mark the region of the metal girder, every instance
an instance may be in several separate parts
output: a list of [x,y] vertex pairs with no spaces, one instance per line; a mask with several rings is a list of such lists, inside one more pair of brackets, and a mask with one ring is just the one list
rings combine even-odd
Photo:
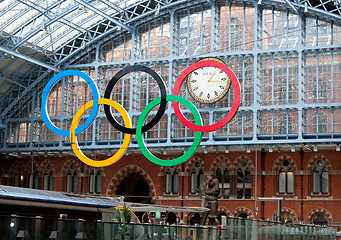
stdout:
[[[46,71],[38,77],[34,82],[27,87],[25,89],[21,94],[21,99],[35,88],[37,84],[42,83],[45,78],[49,73]],[[18,103],[20,99],[18,98],[16,98],[16,99],[12,101],[0,115],[0,122],[3,118],[4,120],[6,115],[10,110],[14,111],[19,110],[19,105]],[[21,102],[23,102],[23,105],[26,101],[33,98],[30,96],[26,96],[25,100]]]
[[12,83],[17,85],[23,88],[25,88],[25,86],[19,83],[18,82],[7,77],[1,76],[0,74],[0,78],[4,80],[6,80],[0,85],[0,89],[7,83]]
[[296,14],[300,14],[299,13],[297,9],[292,3],[290,0],[285,0],[286,3],[294,10]]
[[102,0],[103,3],[110,7],[118,12],[122,15],[124,15],[125,19],[125,20],[129,20],[128,17],[127,12],[126,14],[125,10],[113,3],[108,0]]
[[105,18],[110,21],[125,29],[130,32],[134,31],[131,28],[117,20],[108,15],[102,11],[81,0],[74,0],[77,2],[87,8],[91,10]]
[[39,65],[48,69],[50,69],[56,72],[60,72],[61,71],[60,69],[42,62],[35,59],[33,59],[27,56],[11,50],[0,46],[0,51],[10,54],[16,57],[33,63]]

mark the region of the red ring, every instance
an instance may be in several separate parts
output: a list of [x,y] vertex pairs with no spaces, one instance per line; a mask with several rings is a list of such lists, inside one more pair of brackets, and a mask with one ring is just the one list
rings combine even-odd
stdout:
[[188,121],[181,111],[179,105],[179,103],[174,101],[172,102],[174,111],[180,122],[190,129],[195,131],[204,132],[209,132],[214,131],[226,125],[233,118],[237,111],[239,107],[241,99],[241,91],[239,82],[235,74],[225,65],[219,62],[209,60],[205,61],[200,61],[195,63],[191,65],[182,72],[176,81],[173,90],[173,95],[179,95],[180,88],[183,82],[191,72],[199,68],[204,67],[216,67],[224,71],[228,76],[232,82],[234,90],[234,101],[232,106],[230,110],[226,116],[220,121],[214,124],[205,126],[199,126]]

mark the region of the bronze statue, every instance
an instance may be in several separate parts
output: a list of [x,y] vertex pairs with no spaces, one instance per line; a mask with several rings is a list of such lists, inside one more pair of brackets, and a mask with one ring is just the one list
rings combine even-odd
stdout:
[[204,213],[201,220],[201,225],[205,225],[205,223],[208,216],[209,221],[208,225],[219,225],[219,222],[217,214],[218,204],[218,197],[220,193],[219,184],[219,183],[218,179],[213,177],[214,176],[208,175],[210,176],[207,176],[206,180],[202,182],[199,186],[199,195],[202,199],[203,203],[202,205],[210,209],[210,211]]

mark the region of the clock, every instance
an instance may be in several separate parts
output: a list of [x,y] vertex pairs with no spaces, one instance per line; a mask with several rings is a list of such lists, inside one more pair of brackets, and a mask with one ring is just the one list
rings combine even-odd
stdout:
[[[193,71],[188,75],[187,81],[187,85],[189,93],[194,99],[202,103],[213,103],[218,101],[224,97],[227,93],[230,87],[231,83],[230,79],[225,72],[221,69],[217,67],[208,66],[204,66]],[[200,60],[199,62],[204,61],[216,61],[222,63],[226,65],[223,61],[217,58],[212,57],[208,57]]]

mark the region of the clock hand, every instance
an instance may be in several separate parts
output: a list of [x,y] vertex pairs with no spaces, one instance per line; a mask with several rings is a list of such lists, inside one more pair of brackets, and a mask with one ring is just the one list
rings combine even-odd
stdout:
[[214,71],[208,80],[208,82],[210,82],[212,78],[216,73],[216,71]]
[[223,80],[210,80],[210,82],[226,82]]

